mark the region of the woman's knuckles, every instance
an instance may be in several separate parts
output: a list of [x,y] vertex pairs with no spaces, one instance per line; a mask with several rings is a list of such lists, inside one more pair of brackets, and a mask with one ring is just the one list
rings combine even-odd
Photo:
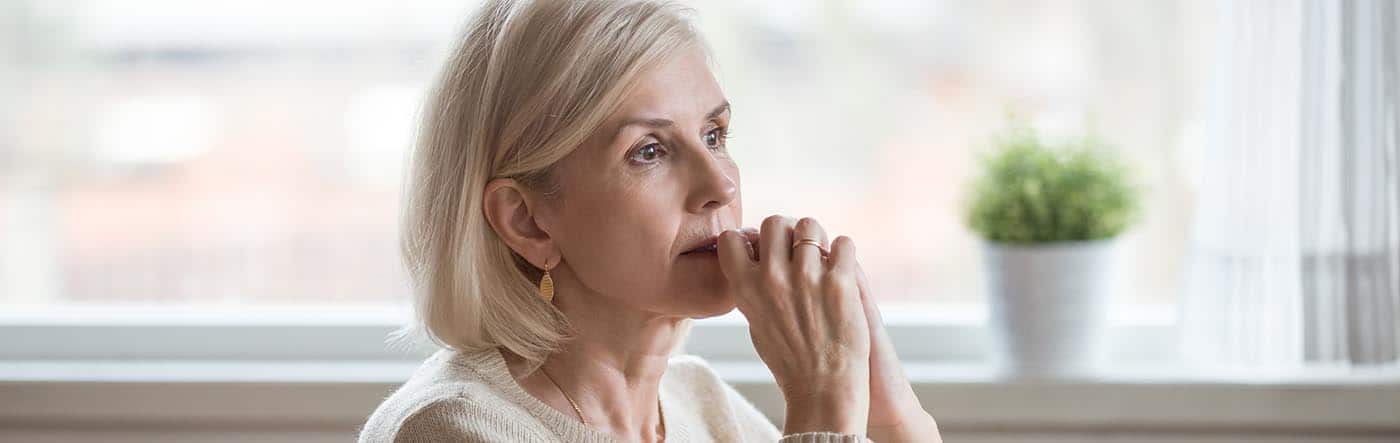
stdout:
[[834,271],[829,271],[820,276],[820,285],[827,291],[840,296],[849,296],[851,286],[850,282],[851,278],[846,273]]
[[800,267],[794,271],[794,278],[802,283],[804,289],[811,290],[817,290],[822,288],[821,282],[823,278],[824,270],[818,267]]
[[791,282],[785,276],[778,273],[768,272],[762,272],[758,278],[758,287],[770,297],[778,298],[789,297],[794,288]]

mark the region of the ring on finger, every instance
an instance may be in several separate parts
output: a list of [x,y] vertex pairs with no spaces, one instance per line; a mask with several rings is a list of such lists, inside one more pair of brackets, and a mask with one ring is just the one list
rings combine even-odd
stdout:
[[821,252],[822,257],[826,257],[828,253],[827,249],[822,245],[820,241],[811,239],[803,239],[798,241],[792,245],[792,250],[796,251],[795,250],[798,246],[806,244],[816,246]]

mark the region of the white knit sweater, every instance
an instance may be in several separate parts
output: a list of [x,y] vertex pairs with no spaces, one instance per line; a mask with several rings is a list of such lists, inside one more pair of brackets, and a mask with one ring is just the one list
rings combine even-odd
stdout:
[[[575,418],[550,407],[525,391],[512,377],[500,352],[495,349],[469,352],[440,350],[424,361],[408,381],[385,400],[371,415],[359,434],[360,443],[403,442],[615,442],[617,437],[585,426]],[[660,382],[659,398],[668,442],[780,442],[785,443],[864,442],[869,440],[859,435],[812,432],[781,436],[779,430],[751,404],[726,383],[699,357],[684,355],[672,357]]]

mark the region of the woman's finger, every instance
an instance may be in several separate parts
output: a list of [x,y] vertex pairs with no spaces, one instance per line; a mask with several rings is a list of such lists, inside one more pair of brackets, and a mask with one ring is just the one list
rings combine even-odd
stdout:
[[[789,246],[792,250],[794,266],[804,275],[814,279],[820,276],[825,268],[822,262],[823,251],[826,247],[825,241],[826,235],[825,231],[815,219],[808,217],[804,217],[797,222],[794,229],[793,244]],[[804,240],[814,240],[820,243],[820,247],[809,244],[797,244],[795,243]]]
[[852,272],[857,265],[854,241],[848,237],[843,235],[837,237],[832,241],[829,254],[827,258],[827,265],[832,271],[847,272]]
[[[885,329],[881,312],[878,308],[871,292],[869,280],[859,263],[855,264],[856,269],[857,285],[860,297],[867,319],[867,323],[871,329],[872,349],[878,348],[889,353],[880,356],[887,360],[893,360],[897,368],[897,358],[893,355],[894,349]],[[876,355],[872,351],[872,356]],[[891,363],[889,361],[883,363]]]
[[[717,252],[721,270],[730,284],[730,288],[737,288],[738,284],[749,279],[749,272],[755,265],[750,252],[751,247],[745,235],[735,230],[727,230],[720,233],[717,243]],[[747,293],[744,291],[736,291],[735,293]]]
[[779,215],[773,215],[764,219],[761,225],[760,238],[760,264],[771,267],[781,266],[785,268],[790,260],[790,248],[792,244],[792,229],[795,222],[792,218]]
[[749,227],[745,227],[740,230],[748,240],[750,248],[749,252],[753,261],[757,262],[759,258],[761,242],[761,236],[760,232],[757,228]]

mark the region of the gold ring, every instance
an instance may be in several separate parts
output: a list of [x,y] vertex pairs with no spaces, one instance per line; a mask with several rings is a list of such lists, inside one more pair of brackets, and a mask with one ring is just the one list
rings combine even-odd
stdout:
[[815,246],[821,251],[821,254],[824,258],[828,253],[828,252],[819,241],[811,239],[803,239],[793,244],[792,248],[795,252],[796,247],[800,245],[807,244]]

